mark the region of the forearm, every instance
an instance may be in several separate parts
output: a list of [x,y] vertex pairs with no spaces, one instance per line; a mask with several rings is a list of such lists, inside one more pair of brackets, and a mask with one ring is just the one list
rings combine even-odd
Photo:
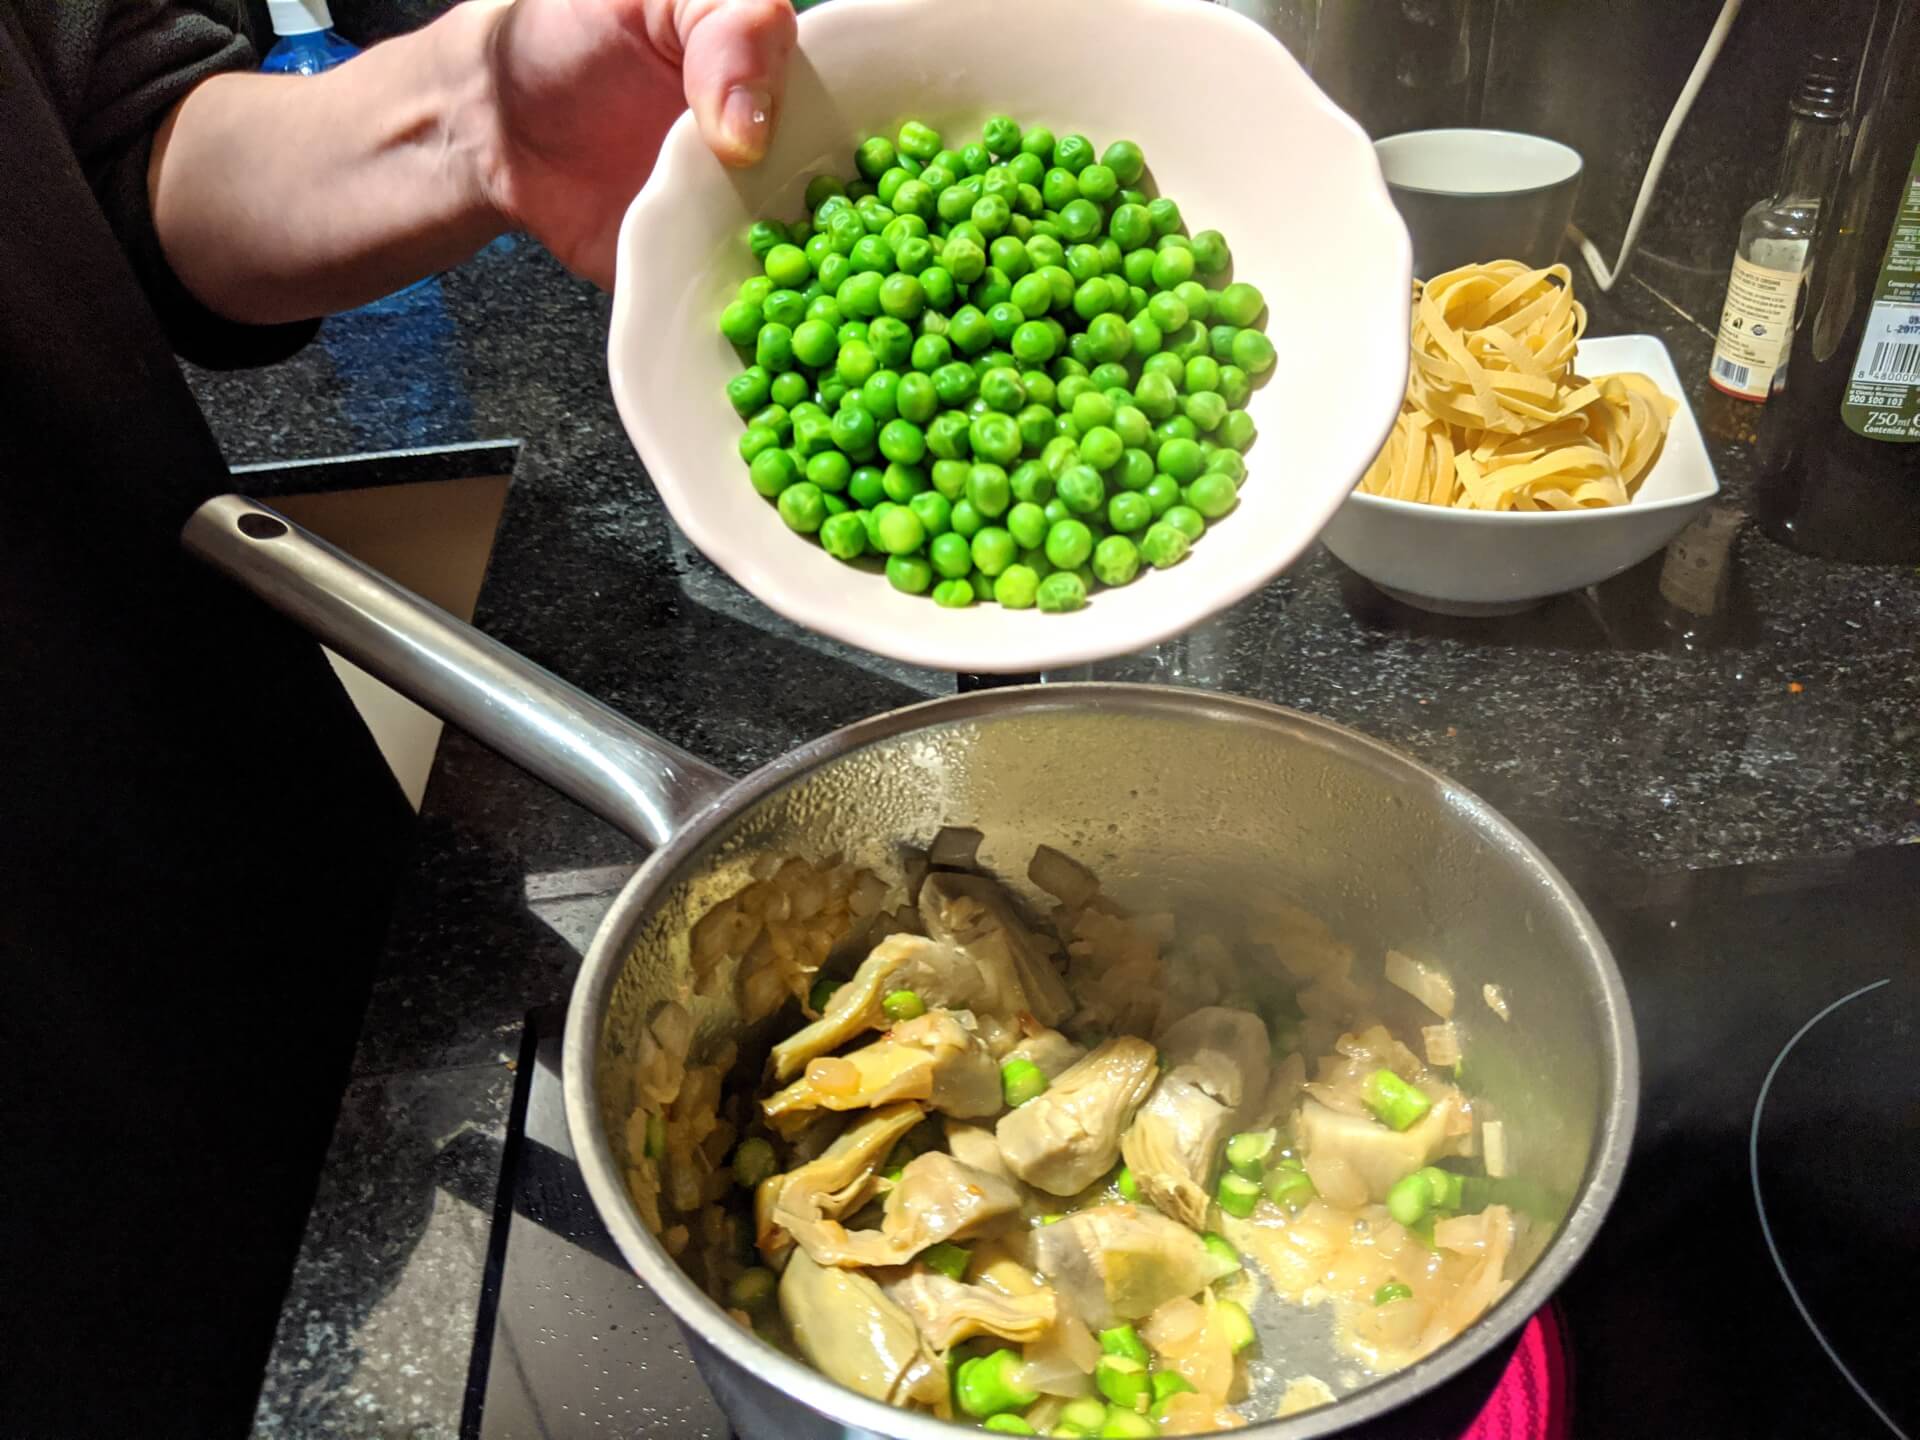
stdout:
[[488,47],[504,6],[471,2],[413,34],[374,47],[348,64],[312,78],[227,74],[202,83],[178,105],[156,137],[149,175],[154,221],[168,260],[188,288],[216,313],[257,324],[294,320],[350,308],[466,258],[506,226],[487,196],[486,178],[496,127],[489,82]]

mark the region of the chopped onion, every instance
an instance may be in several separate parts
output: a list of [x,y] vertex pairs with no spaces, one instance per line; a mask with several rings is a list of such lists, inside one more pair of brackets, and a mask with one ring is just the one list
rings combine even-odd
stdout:
[[1511,1017],[1503,987],[1493,984],[1487,984],[1482,987],[1483,999],[1487,1006],[1504,1022],[1510,1021]]
[[977,865],[977,852],[984,839],[982,832],[972,827],[946,826],[937,832],[928,850],[928,860],[934,866],[970,869]]
[[1489,1120],[1482,1125],[1481,1129],[1485,1169],[1490,1178],[1506,1178],[1509,1173],[1506,1141],[1503,1121]]
[[1327,1384],[1316,1377],[1309,1375],[1298,1377],[1289,1381],[1283,1394],[1275,1418],[1282,1418],[1334,1402],[1337,1397]]
[[1389,950],[1386,955],[1385,974],[1387,980],[1411,995],[1442,1019],[1450,1019],[1454,1006],[1454,991],[1450,980],[1442,973],[1396,950]]
[[1087,904],[1099,890],[1099,882],[1092,872],[1062,852],[1042,843],[1036,850],[1028,868],[1029,879],[1042,890],[1054,896],[1069,908],[1078,908]]
[[1455,1027],[1450,1021],[1440,1025],[1422,1027],[1422,1037],[1428,1065],[1438,1068],[1452,1067],[1460,1062],[1461,1052]]
[[853,1062],[837,1057],[819,1057],[810,1062],[806,1068],[805,1081],[811,1089],[824,1096],[844,1097],[856,1093],[860,1086],[860,1071]]

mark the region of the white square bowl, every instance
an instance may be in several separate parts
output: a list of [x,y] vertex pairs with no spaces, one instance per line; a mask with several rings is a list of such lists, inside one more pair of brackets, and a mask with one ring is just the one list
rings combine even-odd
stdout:
[[1581,340],[1578,347],[1577,371],[1588,376],[1621,371],[1641,371],[1678,404],[1660,454],[1628,505],[1551,513],[1479,511],[1423,504],[1355,492],[1346,500],[1321,538],[1339,560],[1394,598],[1423,609],[1461,615],[1513,614],[1552,596],[1602,582],[1658,552],[1719,494],[1719,485],[1701,433],[1665,345],[1655,336],[1632,335]]
[[[676,523],[726,573],[783,616],[848,643],[918,666],[983,673],[1037,672],[1129,652],[1186,629],[1269,581],[1313,541],[1384,441],[1399,407],[1407,365],[1408,242],[1365,134],[1317,89],[1277,39],[1224,7],[1187,0],[837,0],[805,14],[773,149],[761,166],[730,173],[707,152],[688,116],[676,123],[622,227],[608,352],[612,389],[622,420]],[[993,112],[1106,143],[1126,137],[1142,145],[1155,185],[1178,202],[1191,229],[1219,228],[1234,248],[1234,277],[1258,284],[1269,302],[1266,330],[1280,358],[1248,406],[1258,429],[1240,502],[1176,567],[1097,594],[1083,611],[1059,616],[982,604],[954,611],[893,591],[879,573],[842,564],[788,530],[748,483],[735,448],[741,424],[723,393],[742,362],[716,330],[717,313],[755,267],[744,237],[754,219],[798,217],[806,179],[822,171],[849,177],[855,144],[913,117],[969,138]]]

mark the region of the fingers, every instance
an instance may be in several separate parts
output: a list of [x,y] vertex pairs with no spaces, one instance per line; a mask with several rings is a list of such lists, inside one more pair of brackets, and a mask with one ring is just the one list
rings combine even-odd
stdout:
[[702,13],[681,39],[684,46],[683,73],[686,97],[707,142],[723,163],[737,167],[754,164],[765,155],[784,89],[787,62],[794,45],[796,22],[789,0],[723,0]]

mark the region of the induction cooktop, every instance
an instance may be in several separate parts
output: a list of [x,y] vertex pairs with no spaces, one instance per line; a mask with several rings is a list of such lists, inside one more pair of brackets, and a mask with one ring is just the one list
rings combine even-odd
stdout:
[[[1862,1440],[1920,1436],[1920,845],[1823,858],[1643,876],[1566,870],[1605,928],[1628,984],[1641,1046],[1644,1090],[1632,1158],[1619,1200],[1582,1265],[1512,1347],[1436,1402],[1398,1415],[1374,1433],[1448,1440],[1590,1440],[1624,1435]],[[732,1432],[699,1378],[670,1314],[625,1266],[594,1212],[568,1145],[559,1084],[561,1013],[534,1011],[526,1028],[463,1418],[464,1440],[639,1436],[721,1440]]]

